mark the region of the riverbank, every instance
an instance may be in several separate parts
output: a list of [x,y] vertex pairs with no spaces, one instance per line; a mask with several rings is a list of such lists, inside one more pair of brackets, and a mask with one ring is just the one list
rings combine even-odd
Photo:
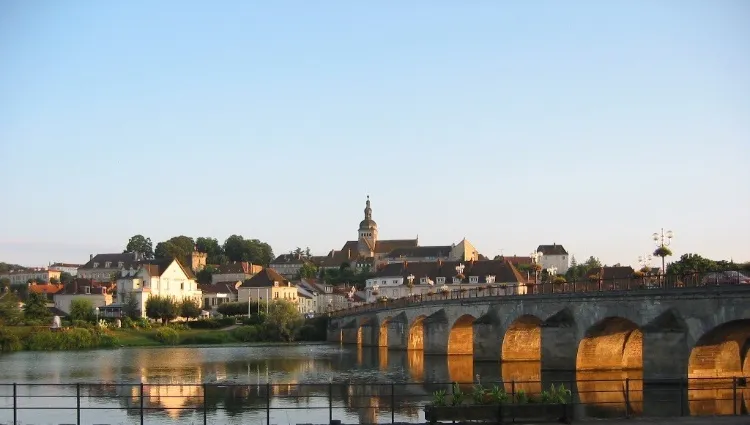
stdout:
[[0,327],[0,352],[29,351],[57,351],[118,348],[123,347],[160,347],[218,345],[272,344],[285,342],[270,337],[259,325],[232,325],[217,329],[192,329],[182,325],[172,325],[149,328],[105,328],[91,325],[86,327],[72,327],[52,332],[48,327],[30,326],[12,326]]

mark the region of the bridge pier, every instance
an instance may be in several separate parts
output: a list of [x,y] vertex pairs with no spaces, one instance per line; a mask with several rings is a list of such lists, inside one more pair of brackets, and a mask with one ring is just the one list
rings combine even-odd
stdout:
[[501,325],[490,321],[478,320],[473,324],[474,354],[475,361],[483,361],[496,362],[501,359],[501,355],[504,330]]
[[377,347],[379,344],[379,327],[376,323],[368,322],[360,326],[360,330],[361,344],[364,347]]
[[541,329],[541,368],[544,370],[575,370],[576,366],[576,359],[578,348],[578,339],[575,327],[559,324],[548,324],[544,323]]
[[686,379],[690,352],[687,342],[687,334],[683,331],[645,331],[643,334],[643,376],[644,382],[652,382],[672,378],[681,377]]
[[391,319],[387,325],[388,340],[388,348],[394,350],[407,350],[408,348],[409,324],[404,321],[395,319]]
[[327,342],[334,343],[338,343],[342,342],[342,330],[338,328],[328,328],[327,331],[327,336],[326,338]]
[[424,328],[424,345],[423,349],[425,354],[444,355],[448,354],[448,343],[451,331],[451,325],[448,321],[444,311],[442,310],[424,319],[423,324]]
[[354,320],[342,327],[341,332],[341,339],[342,343],[347,344],[358,344],[358,333],[359,329],[357,325],[356,320]]

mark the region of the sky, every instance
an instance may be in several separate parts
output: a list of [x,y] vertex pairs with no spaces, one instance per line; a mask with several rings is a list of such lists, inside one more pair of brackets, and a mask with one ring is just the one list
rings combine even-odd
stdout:
[[673,254],[696,253],[715,259],[750,260],[750,2],[742,0],[502,1],[491,0],[273,1],[96,1],[8,0],[0,2],[0,261],[37,266],[59,261],[85,263],[90,253],[120,252],[133,234],[143,234],[157,242],[179,234],[225,238],[234,233],[268,242],[278,255],[300,246],[322,255],[355,238],[368,194],[381,239],[419,238],[420,245],[446,245],[468,238],[484,255],[527,255],[540,244],[561,244],[580,261],[594,255],[605,263],[637,264],[638,257],[653,250],[652,232],[674,230]]

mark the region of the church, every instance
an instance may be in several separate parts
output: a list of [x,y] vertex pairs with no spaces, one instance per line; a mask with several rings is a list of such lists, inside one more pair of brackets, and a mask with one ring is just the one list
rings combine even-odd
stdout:
[[359,223],[357,240],[346,241],[341,250],[331,250],[328,255],[313,257],[312,261],[322,268],[337,268],[345,263],[353,267],[376,266],[398,262],[421,262],[443,260],[461,261],[478,260],[479,254],[473,245],[465,239],[456,244],[441,246],[420,246],[418,238],[410,239],[404,239],[382,240],[378,238],[378,225],[373,219],[371,202],[368,194],[364,211],[364,219]]

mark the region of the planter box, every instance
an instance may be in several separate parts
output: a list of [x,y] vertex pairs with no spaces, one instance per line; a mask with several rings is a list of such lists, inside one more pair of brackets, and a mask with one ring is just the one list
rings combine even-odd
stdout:
[[429,405],[425,407],[425,419],[432,424],[439,422],[464,422],[468,421],[494,423],[569,423],[572,418],[572,405],[566,404],[545,404],[532,403],[528,404],[476,405],[442,406]]

